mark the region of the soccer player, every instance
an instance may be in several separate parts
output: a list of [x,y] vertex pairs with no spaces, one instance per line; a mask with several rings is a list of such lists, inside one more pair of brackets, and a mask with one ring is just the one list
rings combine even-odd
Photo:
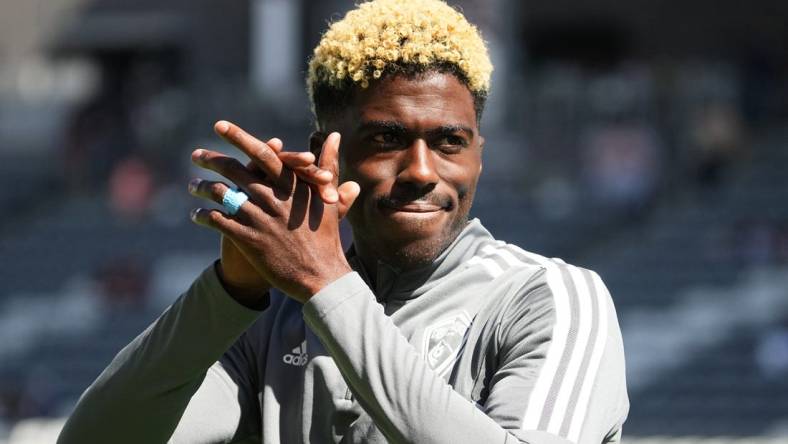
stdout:
[[[619,442],[628,407],[622,342],[611,297],[596,273],[528,252],[493,238],[479,220],[467,220],[480,172],[483,143],[479,125],[492,69],[483,39],[460,13],[438,0],[380,0],[364,3],[330,26],[315,51],[309,67],[308,84],[317,126],[310,140],[312,153],[284,153],[279,139],[263,143],[227,121],[217,122],[215,131],[253,159],[249,166],[206,148],[193,152],[193,162],[224,175],[228,182],[191,181],[191,193],[224,204],[225,211],[199,209],[192,214],[196,223],[219,230],[223,238],[221,255],[158,320],[122,350],[82,397],[60,436],[59,443],[369,442],[553,444]],[[353,228],[353,247],[343,253],[337,223],[346,215]]]

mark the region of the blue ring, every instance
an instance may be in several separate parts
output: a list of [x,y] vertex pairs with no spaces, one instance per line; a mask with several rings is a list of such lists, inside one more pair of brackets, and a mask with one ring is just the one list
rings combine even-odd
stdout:
[[248,196],[244,192],[231,189],[228,189],[224,194],[222,201],[222,204],[230,215],[234,215],[237,214],[242,204],[248,200]]

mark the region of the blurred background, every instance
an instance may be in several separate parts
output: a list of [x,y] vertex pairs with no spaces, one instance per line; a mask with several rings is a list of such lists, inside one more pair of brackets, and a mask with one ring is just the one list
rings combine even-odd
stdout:
[[[496,236],[530,250],[597,270],[612,290],[624,336],[632,407],[625,429],[625,442],[788,442],[788,4],[778,0],[549,1],[453,0],[482,29],[496,64],[492,94],[482,129],[487,138],[484,172],[473,211]],[[186,193],[186,182],[198,173],[189,164],[189,152],[198,146],[229,150],[211,134],[214,120],[231,119],[262,137],[280,136],[290,150],[305,149],[311,123],[303,82],[307,60],[328,20],[340,18],[353,2],[335,0],[0,0],[0,235],[0,443],[50,443],[80,394],[123,346],[157,316],[217,256],[218,236],[188,222],[188,210],[198,203]]]

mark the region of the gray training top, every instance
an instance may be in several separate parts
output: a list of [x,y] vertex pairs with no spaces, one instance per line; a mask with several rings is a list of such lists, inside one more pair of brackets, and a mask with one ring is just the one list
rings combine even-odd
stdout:
[[402,273],[380,264],[377,288],[371,289],[358,259],[348,258],[355,271],[328,285],[303,305],[274,291],[267,309],[260,313],[237,304],[223,289],[212,266],[161,317],[120,352],[82,397],[60,436],[58,443],[214,443],[221,442],[304,443],[412,442],[417,443],[526,443],[537,444],[620,442],[622,424],[628,411],[622,339],[610,295],[596,273],[530,253],[494,239],[475,219],[430,267]]

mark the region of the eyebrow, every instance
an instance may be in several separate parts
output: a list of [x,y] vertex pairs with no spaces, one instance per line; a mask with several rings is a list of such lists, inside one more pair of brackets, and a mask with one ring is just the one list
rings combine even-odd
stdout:
[[371,120],[367,121],[362,121],[356,130],[359,132],[386,131],[398,133],[406,133],[407,129],[401,123],[394,121],[390,121]]
[[[409,132],[407,128],[402,123],[395,121],[372,120],[368,121],[362,121],[356,130],[360,132],[382,131],[386,131],[403,134]],[[432,137],[459,132],[466,133],[466,137],[473,138],[475,134],[472,128],[461,124],[448,124],[427,130],[426,135]]]
[[453,134],[459,132],[464,132],[468,138],[473,138],[474,132],[470,127],[463,125],[457,124],[452,125],[443,125],[437,128],[427,131],[427,134],[433,137],[443,135],[449,134]]

